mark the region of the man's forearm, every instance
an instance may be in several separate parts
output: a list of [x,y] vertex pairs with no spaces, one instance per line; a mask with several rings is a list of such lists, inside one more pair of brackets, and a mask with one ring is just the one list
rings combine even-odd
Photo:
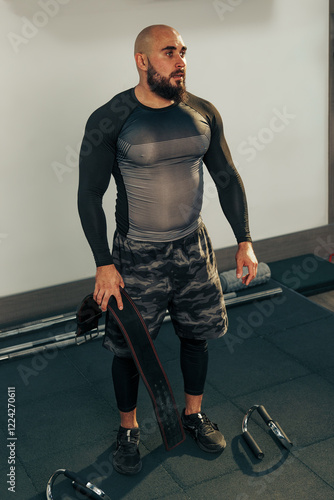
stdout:
[[90,193],[79,188],[78,197],[78,209],[81,222],[85,235],[93,253],[95,262],[97,267],[112,264],[113,260],[110,251],[107,235],[107,227],[105,214],[102,205],[102,199],[94,193]]
[[217,185],[220,203],[225,216],[227,219],[233,231],[238,243],[245,242],[251,242],[251,237],[249,227],[247,202],[244,188],[241,180],[239,176],[234,176],[230,175],[227,185],[223,188]]

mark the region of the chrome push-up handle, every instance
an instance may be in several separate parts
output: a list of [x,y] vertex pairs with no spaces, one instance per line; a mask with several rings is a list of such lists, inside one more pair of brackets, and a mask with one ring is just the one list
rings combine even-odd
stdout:
[[46,491],[46,496],[47,500],[54,500],[52,493],[52,488],[55,481],[58,476],[62,474],[64,475],[72,481],[72,485],[75,489],[89,498],[93,500],[108,500],[108,498],[104,492],[99,488],[89,482],[86,483],[79,477],[73,472],[66,469],[57,469],[50,478],[47,484]]
[[250,417],[252,413],[256,410],[268,426],[270,430],[274,435],[286,449],[290,450],[293,445],[292,443],[278,423],[273,420],[266,410],[263,405],[254,405],[248,410],[243,419],[242,426],[242,434],[246,442],[257,459],[262,460],[264,456],[264,454],[248,430],[248,422]]

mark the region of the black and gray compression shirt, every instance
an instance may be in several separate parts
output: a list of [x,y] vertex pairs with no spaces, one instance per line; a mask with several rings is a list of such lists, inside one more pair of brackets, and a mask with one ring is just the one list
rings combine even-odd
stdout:
[[111,264],[112,260],[107,239],[106,220],[101,203],[112,174],[117,185],[116,218],[117,229],[122,235],[135,240],[157,242],[172,241],[191,234],[201,223],[201,212],[203,193],[203,160],[216,185],[221,205],[238,241],[251,241],[248,225],[247,206],[243,184],[232,162],[229,150],[224,137],[222,122],[218,112],[211,103],[188,93],[185,102],[158,109],[144,106],[135,97],[134,88],[117,95],[88,118],[80,153],[78,204],[80,217],[85,234],[92,249],[97,266]]

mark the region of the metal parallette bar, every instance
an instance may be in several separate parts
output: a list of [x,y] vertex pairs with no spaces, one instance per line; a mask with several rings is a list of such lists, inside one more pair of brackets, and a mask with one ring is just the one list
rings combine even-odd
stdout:
[[253,405],[247,412],[244,417],[243,419],[242,426],[242,432],[244,432],[248,431],[248,422],[251,415],[257,409],[259,405]]
[[286,449],[290,449],[293,445],[292,443],[283,430],[280,426],[278,422],[273,421],[268,424],[268,425],[271,431]]
[[256,410],[268,427],[273,434],[288,451],[293,445],[278,423],[273,420],[266,410],[263,405],[253,405],[246,413],[243,419],[242,424],[242,434],[246,442],[257,459],[263,460],[264,455],[257,443],[251,435],[248,430],[248,423],[249,419],[254,411]]
[[47,484],[46,491],[46,496],[47,500],[54,500],[54,498],[52,494],[52,488],[55,481],[58,476],[65,473],[65,469],[57,469],[49,479]]
[[46,496],[47,500],[54,500],[52,489],[55,481],[58,476],[62,474],[66,477],[71,480],[72,486],[79,491],[88,498],[90,498],[93,500],[111,500],[105,493],[105,492],[90,482],[87,483],[73,472],[67,469],[57,469],[52,475],[48,481],[46,489]]

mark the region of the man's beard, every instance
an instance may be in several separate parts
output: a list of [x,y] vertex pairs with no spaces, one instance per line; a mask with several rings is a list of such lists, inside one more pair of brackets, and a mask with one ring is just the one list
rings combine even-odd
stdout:
[[[148,59],[147,82],[152,92],[167,100],[172,100],[177,103],[181,102],[184,97],[186,92],[185,83],[185,74],[182,70],[178,70],[172,73],[169,78],[161,76],[154,68]],[[176,85],[172,85],[170,81],[172,76],[182,72],[183,74],[183,80],[176,81]]]

